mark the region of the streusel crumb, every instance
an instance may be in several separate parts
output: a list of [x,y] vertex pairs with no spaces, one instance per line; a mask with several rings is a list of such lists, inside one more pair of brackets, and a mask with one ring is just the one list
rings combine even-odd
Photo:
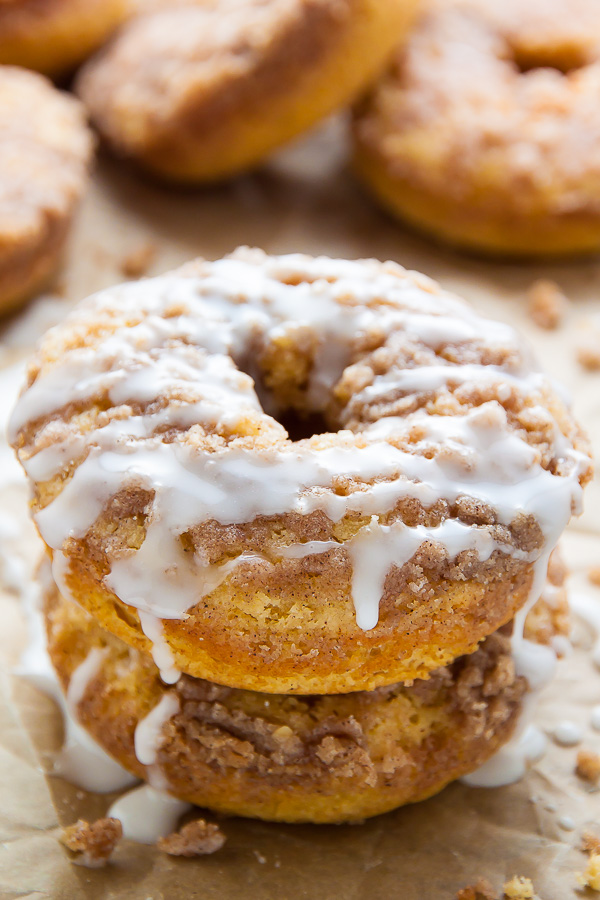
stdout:
[[498,895],[488,880],[480,877],[473,885],[468,885],[457,892],[455,900],[498,900]]
[[193,857],[211,854],[222,848],[225,843],[226,839],[219,827],[213,823],[209,823],[202,819],[198,819],[184,825],[179,832],[175,832],[157,841],[158,848],[170,855],[188,857]]
[[581,847],[582,851],[594,854],[600,854],[600,837],[592,832],[588,831],[585,831],[582,836],[581,843]]
[[100,867],[106,865],[123,834],[121,822],[115,818],[101,818],[91,824],[81,818],[74,824],[63,829],[60,840],[68,849],[82,857],[77,861],[83,865],[90,867]]
[[576,774],[582,779],[591,783],[596,783],[600,777],[600,755],[592,751],[586,749],[582,749],[577,753]]
[[556,283],[546,279],[538,279],[528,289],[528,313],[532,320],[541,328],[551,330],[558,328],[562,323],[566,314],[569,301]]

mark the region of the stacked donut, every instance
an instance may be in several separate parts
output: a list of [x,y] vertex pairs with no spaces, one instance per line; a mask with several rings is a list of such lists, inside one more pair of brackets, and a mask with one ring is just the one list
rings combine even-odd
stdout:
[[[549,559],[592,471],[588,448],[566,405],[510,327],[481,318],[470,307],[426,278],[391,263],[266,256],[261,251],[242,250],[217,262],[197,261],[169,275],[113,288],[84,302],[43,340],[12,420],[12,441],[32,484],[32,515],[52,557],[53,583],[46,592],[45,612],[50,656],[81,722],[104,748],[131,771],[184,800],[225,812],[285,821],[335,822],[360,819],[430,795],[487,760],[513,734],[527,689],[536,688],[555,656],[547,644],[566,628],[561,566]],[[547,577],[554,588],[540,600]]]

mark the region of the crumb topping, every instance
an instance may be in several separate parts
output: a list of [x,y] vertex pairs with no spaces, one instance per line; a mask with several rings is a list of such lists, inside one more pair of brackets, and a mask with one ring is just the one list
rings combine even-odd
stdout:
[[157,848],[172,856],[195,857],[215,853],[225,845],[226,838],[216,823],[209,823],[202,819],[197,819],[184,825],[180,830],[158,840]]
[[123,834],[121,822],[114,818],[101,818],[91,824],[85,820],[81,819],[74,824],[63,829],[61,841],[69,850],[81,856],[81,864],[90,867],[101,867],[107,864],[116,846],[121,839]]

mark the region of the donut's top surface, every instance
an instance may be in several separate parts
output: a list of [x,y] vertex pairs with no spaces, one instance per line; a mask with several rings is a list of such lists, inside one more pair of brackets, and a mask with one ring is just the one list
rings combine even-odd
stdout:
[[9,251],[32,238],[43,236],[51,220],[67,216],[81,195],[93,145],[91,133],[87,127],[83,106],[74,98],[58,91],[42,76],[18,67],[0,67],[0,225],[0,265],[3,251]]
[[[260,559],[251,530],[266,523],[280,559],[299,558],[344,546],[353,564],[352,592],[359,626],[375,626],[383,583],[391,565],[402,566],[420,548],[467,565],[474,555],[485,560],[496,550],[530,561],[546,558],[580,501],[582,486],[592,472],[587,446],[559,393],[533,366],[527,350],[511,327],[488,320],[425,277],[388,262],[315,259],[300,255],[269,257],[260,251],[243,249],[217,262],[198,261],[165,276],[114,287],[85,301],[43,339],[12,421],[12,438],[34,487],[34,513],[43,538],[56,552],[94,531],[109,562],[103,583],[126,603],[165,618],[181,618],[240,564]],[[291,417],[318,425],[319,434],[293,441],[280,421]],[[247,523],[247,551],[230,557],[226,528]],[[288,534],[303,534],[302,522],[320,523],[296,542]]]
[[392,66],[358,111],[358,138],[381,157],[394,173],[457,198],[468,196],[491,206],[497,201],[494,191],[520,209],[534,211],[541,198],[557,214],[585,208],[597,213],[600,200],[600,109],[597,100],[600,90],[600,7],[592,0],[434,0],[406,44],[398,53]]
[[155,143],[178,120],[185,131],[202,133],[210,130],[215,121],[275,93],[284,93],[297,76],[316,64],[327,50],[333,37],[352,14],[353,0],[213,0],[198,4],[183,4],[174,8],[158,9],[133,19],[107,48],[86,66],[78,82],[78,92],[89,105],[100,128],[125,152],[135,153],[138,148]]

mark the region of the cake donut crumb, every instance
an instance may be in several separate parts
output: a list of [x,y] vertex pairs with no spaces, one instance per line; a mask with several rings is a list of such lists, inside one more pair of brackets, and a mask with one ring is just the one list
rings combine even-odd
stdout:
[[72,825],[64,828],[60,840],[72,852],[79,855],[78,863],[91,868],[104,866],[108,863],[118,843],[123,835],[121,822],[114,818],[101,818],[90,824],[87,820],[80,819]]
[[540,327],[547,330],[557,329],[562,323],[565,317],[569,303],[568,299],[556,283],[547,279],[538,279],[528,289],[528,312],[532,320]]
[[217,824],[208,822],[203,819],[197,819],[182,826],[180,830],[172,833],[165,837],[161,837],[157,842],[158,849],[172,856],[193,857],[212,854],[221,849],[227,839]]
[[589,887],[592,891],[600,892],[600,854],[594,853],[590,857],[585,871],[577,876],[577,882],[583,887]]
[[526,877],[516,875],[503,885],[504,897],[508,900],[535,900],[534,887],[532,881]]
[[582,779],[592,784],[597,783],[600,778],[600,754],[585,748],[578,751],[576,763],[576,774]]

